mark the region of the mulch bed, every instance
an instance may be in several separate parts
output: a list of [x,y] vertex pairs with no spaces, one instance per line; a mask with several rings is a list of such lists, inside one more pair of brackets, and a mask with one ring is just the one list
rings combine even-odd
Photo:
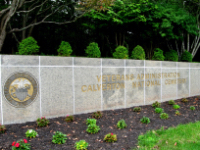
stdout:
[[[95,134],[89,134],[86,132],[87,126],[85,122],[86,119],[91,117],[91,113],[87,114],[75,115],[75,121],[71,123],[64,122],[65,117],[54,118],[56,119],[50,119],[50,123],[48,127],[42,127],[40,128],[36,126],[36,122],[32,122],[21,124],[6,125],[6,129],[7,129],[5,134],[0,134],[0,150],[10,150],[12,142],[15,141],[26,138],[30,144],[31,144],[31,150],[74,150],[74,143],[82,139],[86,140],[89,144],[88,150],[129,150],[132,148],[137,146],[137,139],[140,134],[144,133],[148,130],[155,129],[159,129],[163,126],[165,128],[177,126],[179,124],[183,124],[200,120],[200,115],[199,111],[200,103],[200,98],[196,97],[190,97],[188,103],[183,103],[180,98],[174,102],[181,106],[179,110],[181,114],[180,116],[175,116],[175,111],[170,104],[169,106],[167,102],[162,103],[161,106],[168,115],[169,113],[169,119],[165,120],[160,119],[159,114],[155,114],[154,109],[151,105],[145,106],[141,106],[142,110],[140,113],[134,112],[132,110],[133,108],[122,109],[106,111],[103,111],[103,117],[97,120],[97,124],[101,129],[99,133]],[[66,143],[61,145],[53,144],[51,141],[53,135],[55,131],[60,131],[66,134],[68,139]],[[107,133],[112,133],[117,134],[117,142],[113,143],[106,143],[102,140]],[[39,136],[33,139],[27,139],[24,133],[29,129],[33,129],[38,132]],[[122,130],[118,130],[116,126],[117,122],[121,119],[124,119],[128,126]],[[140,119],[144,116],[149,117],[151,122],[148,125],[140,123]],[[196,109],[192,112],[189,107],[193,105]]]

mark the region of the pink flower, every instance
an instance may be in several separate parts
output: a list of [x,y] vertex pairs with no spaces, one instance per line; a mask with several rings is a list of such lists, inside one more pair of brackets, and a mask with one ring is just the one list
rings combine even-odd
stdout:
[[16,142],[14,141],[12,144],[12,146],[14,146]]
[[68,114],[67,117],[69,116]]
[[21,144],[17,143],[16,142],[15,147],[19,147],[20,145]]
[[113,133],[111,133],[111,135],[112,137]]
[[43,119],[43,117],[40,118]]
[[25,139],[23,139],[25,144],[26,142],[27,144],[27,140]]

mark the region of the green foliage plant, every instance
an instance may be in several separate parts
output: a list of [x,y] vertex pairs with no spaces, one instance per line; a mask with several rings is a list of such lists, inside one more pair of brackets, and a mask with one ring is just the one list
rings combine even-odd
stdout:
[[138,45],[133,49],[131,57],[134,59],[145,60],[145,52],[143,48],[140,46]]
[[142,116],[144,117],[140,119],[141,122],[145,124],[149,124],[150,123],[150,119],[148,117]]
[[73,122],[74,120],[74,116],[70,115],[71,116],[67,115],[65,119],[66,122]]
[[58,131],[53,135],[52,142],[52,143],[57,144],[64,144],[65,143],[67,139],[67,135],[62,133],[63,132]]
[[181,57],[181,61],[188,62],[192,62],[192,58],[193,58],[191,53],[186,50],[182,53]]
[[96,119],[93,119],[87,118],[86,123],[88,125],[92,124],[96,124]]
[[181,107],[178,105],[173,105],[174,110],[175,109],[179,109]]
[[35,130],[32,129],[28,129],[30,130],[27,130],[25,134],[27,138],[34,138],[39,135],[38,134]]
[[37,124],[37,126],[42,127],[44,127],[48,125],[49,124],[49,120],[44,117],[40,117],[42,118],[38,118],[36,122]]
[[59,47],[59,49],[57,49],[58,55],[59,56],[70,56],[73,50],[72,49],[70,44],[69,43],[69,42],[62,41]]
[[155,108],[155,113],[162,113],[164,110],[161,108]]
[[141,111],[141,107],[136,107],[132,109],[134,110],[132,111],[136,112],[140,112]]
[[178,55],[176,51],[174,50],[170,50],[170,51],[165,53],[165,60],[168,61],[173,61],[177,62],[178,60]]
[[121,120],[117,122],[117,126],[119,129],[123,129],[127,127],[127,125],[124,119],[121,119]]
[[190,106],[190,110],[194,111],[195,109],[195,107],[194,106]]
[[166,113],[161,113],[160,116],[161,119],[168,119],[169,117],[170,116]]
[[93,42],[89,44],[89,47],[88,45],[86,49],[85,50],[86,55],[87,53],[87,57],[93,58],[97,58],[101,57],[101,53],[97,43]]
[[91,134],[93,134],[98,133],[98,132],[100,129],[100,127],[95,124],[89,124],[87,130],[86,131]]
[[152,107],[157,108],[159,108],[161,105],[161,103],[160,103],[157,101],[153,103],[152,106]]
[[87,148],[89,144],[84,140],[81,140],[77,142],[76,141],[75,146],[76,150],[87,150]]
[[102,113],[100,111],[96,111],[98,112],[95,112],[92,114],[92,118],[99,119],[102,117]]
[[0,124],[0,134],[3,133],[5,133],[6,129],[5,126]]
[[149,148],[149,149],[153,148],[155,144],[159,141],[159,137],[157,133],[153,130],[149,130],[151,131],[147,131],[147,133],[143,135],[143,134],[138,136],[138,143],[140,146],[144,146]]
[[24,55],[30,55],[37,54],[39,52],[39,48],[41,48],[37,45],[37,41],[32,37],[29,37],[21,41],[18,47],[18,52],[15,54]]
[[122,46],[118,46],[115,50],[114,54],[113,52],[113,57],[119,59],[128,59],[129,55],[128,57],[128,51],[126,47]]
[[167,103],[170,105],[174,105],[175,103],[175,101],[173,100],[171,100]]
[[186,103],[189,101],[185,98],[184,97],[181,101],[181,102]]
[[176,109],[175,115],[181,115],[179,111],[177,110]]
[[165,57],[164,58],[163,51],[161,49],[157,48],[154,50],[154,56],[153,54],[152,60],[157,60],[164,61]]
[[116,142],[117,140],[117,135],[112,133],[108,133],[110,134],[106,134],[104,138],[104,141],[106,142],[113,143],[111,142]]
[[15,140],[12,144],[12,150],[31,150],[30,147],[31,147],[30,144],[29,145],[26,139],[21,140],[23,139],[21,139],[17,141],[15,143]]

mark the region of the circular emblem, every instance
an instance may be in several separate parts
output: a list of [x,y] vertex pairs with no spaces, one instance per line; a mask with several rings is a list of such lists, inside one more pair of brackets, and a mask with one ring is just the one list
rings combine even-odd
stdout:
[[4,88],[4,93],[5,97],[10,104],[16,107],[25,107],[32,103],[36,97],[38,92],[38,86],[36,80],[28,73],[24,73],[25,72],[21,73],[16,73],[10,77],[9,77],[5,83]]

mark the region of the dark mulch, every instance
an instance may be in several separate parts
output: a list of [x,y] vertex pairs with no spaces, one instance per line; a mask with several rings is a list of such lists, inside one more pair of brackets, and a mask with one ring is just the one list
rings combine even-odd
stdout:
[[[86,140],[89,144],[88,150],[129,150],[132,148],[137,146],[137,139],[139,134],[144,133],[148,130],[153,129],[158,129],[164,126],[164,128],[173,127],[179,124],[183,124],[200,120],[199,110],[200,103],[200,99],[194,99],[198,97],[190,97],[188,103],[182,103],[180,99],[175,101],[179,105],[182,107],[179,110],[181,114],[180,116],[175,116],[175,110],[166,102],[162,103],[161,106],[165,112],[169,114],[169,119],[165,120],[160,119],[158,114],[154,114],[154,108],[150,105],[146,106],[142,106],[142,112],[138,113],[132,111],[133,108],[122,109],[107,111],[103,111],[103,117],[97,121],[97,125],[99,125],[101,129],[98,134],[90,134],[86,133],[87,126],[84,121],[91,116],[91,113],[87,114],[77,115],[75,117],[75,121],[71,123],[64,122],[64,117],[50,119],[50,125],[47,127],[43,127],[41,128],[37,127],[35,122],[32,122],[21,124],[6,125],[7,130],[5,134],[0,134],[0,149],[3,150],[11,149],[12,142],[17,140],[26,138],[24,133],[29,129],[33,129],[37,131],[39,135],[39,137],[32,139],[28,139],[28,142],[32,145],[31,149],[40,150],[74,150],[74,146],[75,142],[82,139]],[[53,135],[55,131],[60,131],[67,134],[68,139],[66,143],[61,145],[52,144],[51,140]],[[117,135],[117,142],[113,143],[107,143],[103,142],[103,139],[106,134],[111,132]],[[120,119],[124,119],[128,126],[126,129],[120,130],[116,129],[116,124]],[[151,121],[148,125],[140,123],[140,119],[144,116],[149,117]],[[190,108],[191,104],[196,107],[195,111],[191,111]]]

